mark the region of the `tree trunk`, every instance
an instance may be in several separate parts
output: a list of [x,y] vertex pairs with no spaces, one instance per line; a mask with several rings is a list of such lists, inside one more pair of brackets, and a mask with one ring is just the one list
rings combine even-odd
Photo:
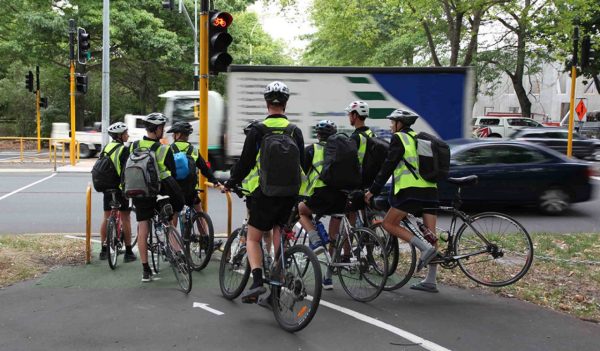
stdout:
[[519,30],[517,33],[517,58],[515,72],[511,77],[512,83],[520,105],[522,116],[530,117],[531,113],[531,101],[529,100],[527,92],[523,84],[525,61],[525,37],[526,35],[525,30],[521,24],[519,24]]

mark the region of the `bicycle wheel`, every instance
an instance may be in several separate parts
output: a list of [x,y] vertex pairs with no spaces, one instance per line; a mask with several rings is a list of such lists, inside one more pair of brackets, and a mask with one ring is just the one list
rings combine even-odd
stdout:
[[[337,269],[340,281],[343,288],[352,298],[358,301],[365,302],[371,301],[377,297],[381,292],[385,285],[388,273],[388,264],[386,252],[383,243],[372,230],[365,228],[355,228],[347,235],[342,235],[337,247],[338,253],[342,252],[342,255],[337,255],[336,263],[343,265]],[[348,257],[350,262],[343,262],[342,257]],[[350,249],[350,252],[344,252],[344,248]]]
[[390,291],[398,289],[405,285],[412,277],[416,268],[417,259],[416,250],[414,246],[399,239],[391,235],[383,228],[381,222],[370,227],[383,242],[388,258],[388,276],[383,290]]
[[198,212],[193,217],[191,221],[186,224],[187,237],[186,244],[186,249],[187,253],[190,258],[190,264],[194,270],[199,271],[206,267],[209,262],[213,252],[214,240],[214,231],[211,219],[205,212]]
[[160,242],[158,239],[156,231],[152,227],[152,223],[149,227],[148,240],[147,238],[148,245],[148,249],[150,253],[152,263],[155,273],[159,273],[160,269],[161,251]]
[[250,273],[250,267],[247,258],[245,243],[246,231],[241,228],[237,228],[230,236],[227,241],[221,257],[219,271],[219,282],[221,291],[224,297],[230,300],[237,298],[243,291],[249,279]]
[[462,224],[457,233],[453,249],[458,257],[458,265],[467,277],[480,284],[493,287],[502,287],[516,282],[526,274],[533,261],[533,247],[531,239],[524,227],[511,217],[500,213],[486,212],[471,217],[471,224]]
[[106,244],[108,256],[108,261],[110,268],[114,270],[117,266],[118,260],[117,261],[118,255],[118,248],[117,229],[116,222],[114,217],[110,217],[107,224],[106,231]]
[[272,294],[273,312],[276,320],[283,329],[290,332],[296,332],[306,327],[314,317],[318,308],[321,296],[322,286],[322,275],[319,263],[315,254],[307,246],[301,245],[296,245],[287,249],[284,256],[285,268],[285,280],[283,285],[272,285]]
[[173,226],[168,226],[167,231],[166,240],[169,252],[171,257],[169,257],[170,264],[180,288],[186,294],[190,292],[192,287],[192,270],[189,263],[189,258],[186,254],[185,250],[185,246],[180,234]]

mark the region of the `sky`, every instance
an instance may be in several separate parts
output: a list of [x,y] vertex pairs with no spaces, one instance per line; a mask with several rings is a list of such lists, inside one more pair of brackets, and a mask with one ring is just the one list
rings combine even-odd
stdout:
[[297,60],[309,42],[300,38],[303,35],[314,33],[316,29],[311,24],[308,17],[308,13],[312,4],[312,0],[302,0],[296,2],[295,6],[282,10],[281,7],[275,4],[265,5],[263,1],[258,1],[247,9],[258,14],[263,29],[274,38],[283,40],[287,45],[287,53]]

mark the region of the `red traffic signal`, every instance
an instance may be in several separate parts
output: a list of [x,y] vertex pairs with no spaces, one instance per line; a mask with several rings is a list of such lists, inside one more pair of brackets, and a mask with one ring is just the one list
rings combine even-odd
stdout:
[[226,12],[211,11],[210,14],[210,20],[211,26],[218,27],[219,27],[223,29],[228,28],[231,24],[233,20],[233,19],[232,15]]
[[231,35],[227,31],[233,20],[232,15],[226,12],[221,12],[217,10],[209,11],[209,31],[208,35],[209,45],[209,71],[213,74],[218,74],[218,72],[226,72],[228,67],[233,61],[232,57],[227,52],[228,46],[232,43],[233,39]]

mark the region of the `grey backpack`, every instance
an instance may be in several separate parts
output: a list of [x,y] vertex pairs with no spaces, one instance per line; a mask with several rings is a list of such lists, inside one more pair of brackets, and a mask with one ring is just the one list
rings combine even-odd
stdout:
[[123,193],[128,198],[135,198],[154,197],[159,194],[160,188],[160,180],[158,164],[156,160],[156,152],[161,145],[158,143],[153,144],[150,148],[139,148],[139,140],[133,143],[132,151],[127,161],[122,174]]

